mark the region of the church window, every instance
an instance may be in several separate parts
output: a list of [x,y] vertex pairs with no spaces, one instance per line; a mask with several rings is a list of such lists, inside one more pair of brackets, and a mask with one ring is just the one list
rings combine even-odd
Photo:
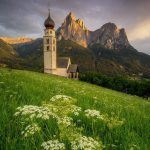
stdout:
[[47,51],[49,51],[49,46],[47,46]]
[[47,39],[47,44],[49,44],[49,39]]
[[52,31],[50,31],[50,34],[52,34]]

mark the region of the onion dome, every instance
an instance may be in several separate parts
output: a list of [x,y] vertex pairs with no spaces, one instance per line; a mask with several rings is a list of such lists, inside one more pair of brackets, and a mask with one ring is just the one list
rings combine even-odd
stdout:
[[50,15],[50,11],[48,16],[49,17],[45,20],[44,25],[46,28],[54,29],[55,24]]

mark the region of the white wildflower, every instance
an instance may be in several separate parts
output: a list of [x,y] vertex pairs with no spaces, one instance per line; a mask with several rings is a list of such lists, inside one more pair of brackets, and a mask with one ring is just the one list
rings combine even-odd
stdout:
[[32,124],[27,126],[24,131],[23,130],[21,134],[25,137],[27,137],[35,134],[35,133],[40,131],[42,129],[35,123]]
[[61,143],[57,140],[50,140],[46,142],[43,142],[41,146],[42,146],[44,150],[65,150],[65,146],[64,143]]
[[97,99],[96,95],[95,97],[94,95],[93,99]]
[[73,98],[65,95],[57,95],[55,96],[54,96],[49,100],[53,102],[60,100],[67,101],[69,101]]
[[118,118],[114,118],[112,117],[104,120],[107,125],[107,127],[110,129],[114,129],[112,128],[118,127],[123,125],[125,121],[123,120],[119,120]]
[[85,116],[89,118],[97,118],[101,117],[100,112],[96,110],[86,109],[88,110],[83,111],[85,112]]
[[134,144],[128,146],[131,148],[128,150],[140,150],[140,147]]
[[83,150],[102,150],[102,143],[97,141],[90,137],[82,136],[72,142],[71,143],[72,150],[80,150],[78,149]]
[[19,116],[29,116],[27,117],[31,119],[36,118],[40,118],[46,120],[47,120],[51,117],[55,118],[56,116],[55,114],[50,111],[47,107],[42,107],[42,106],[40,107],[32,105],[26,105],[22,107],[18,107],[17,110],[17,112],[13,115],[17,116],[21,115]]
[[82,110],[82,108],[74,105],[72,105],[71,108],[70,108],[72,113],[76,116],[80,115],[79,114]]
[[74,120],[70,117],[64,116],[66,117],[61,118],[57,118],[58,124],[61,124],[66,126],[70,126],[72,121]]

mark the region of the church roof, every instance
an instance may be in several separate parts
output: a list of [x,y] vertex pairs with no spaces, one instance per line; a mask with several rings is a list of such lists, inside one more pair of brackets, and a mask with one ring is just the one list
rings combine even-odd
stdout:
[[70,64],[67,72],[70,73],[74,73],[79,72],[78,67],[78,65],[76,64]]
[[70,58],[68,57],[59,57],[57,60],[57,68],[68,68],[69,62],[70,62]]

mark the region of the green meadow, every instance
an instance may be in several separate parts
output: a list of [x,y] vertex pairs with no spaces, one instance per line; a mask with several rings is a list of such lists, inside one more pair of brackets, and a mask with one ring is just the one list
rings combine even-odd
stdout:
[[[0,149],[5,150],[36,150],[47,149],[54,150],[60,149],[71,150],[71,149],[78,150],[102,150],[100,149],[109,150],[150,150],[150,102],[136,96],[133,96],[107,89],[83,82],[45,74],[32,72],[7,69],[0,69]],[[61,97],[55,95],[65,95]],[[45,142],[49,141],[49,143]]]

